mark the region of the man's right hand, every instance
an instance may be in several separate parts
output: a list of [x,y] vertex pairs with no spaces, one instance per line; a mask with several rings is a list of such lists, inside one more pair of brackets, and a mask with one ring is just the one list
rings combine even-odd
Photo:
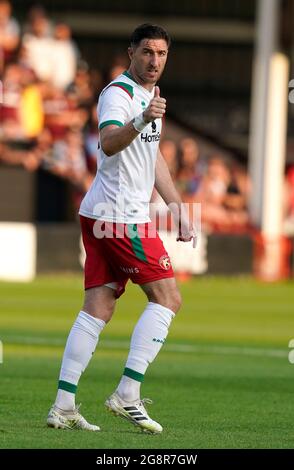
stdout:
[[176,241],[188,242],[192,240],[192,244],[193,248],[196,248],[197,242],[197,237],[194,230],[192,228],[192,230],[183,234],[181,233],[179,233],[177,238]]
[[143,117],[145,122],[148,123],[153,121],[158,118],[162,118],[164,116],[166,109],[166,99],[160,97],[160,90],[158,86],[155,86],[155,90],[154,97],[150,102],[149,105],[143,113]]

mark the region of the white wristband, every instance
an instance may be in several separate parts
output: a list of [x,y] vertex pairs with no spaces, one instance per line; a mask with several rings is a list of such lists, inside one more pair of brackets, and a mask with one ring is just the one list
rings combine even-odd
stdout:
[[134,128],[137,132],[141,132],[149,123],[147,123],[144,121],[143,112],[142,113],[135,117],[132,122]]

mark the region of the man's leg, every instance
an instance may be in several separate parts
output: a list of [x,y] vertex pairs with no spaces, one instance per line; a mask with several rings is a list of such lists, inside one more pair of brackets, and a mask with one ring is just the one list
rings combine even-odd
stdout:
[[[53,409],[59,413],[59,411],[67,413],[70,415],[75,411],[75,395],[80,377],[88,365],[91,358],[96,348],[100,334],[106,323],[111,319],[115,305],[114,289],[107,286],[101,286],[86,290],[83,308],[78,315],[68,337],[63,357],[59,379],[57,396]],[[54,417],[50,420],[50,414],[49,412],[48,425],[53,425],[57,423]]]
[[126,364],[125,371],[118,388],[118,393],[124,399],[129,401],[140,398],[140,386],[149,365],[156,357],[165,341],[167,336],[169,327],[172,320],[179,309],[181,304],[181,297],[176,284],[175,278],[167,278],[141,285],[148,298],[149,302],[147,306],[136,325],[132,335],[130,351]]
[[153,432],[161,432],[162,428],[159,424],[150,419],[145,410],[140,403],[140,387],[149,364],[155,359],[166,339],[171,322],[181,305],[181,297],[174,278],[167,278],[141,285],[148,298],[149,302],[147,306],[136,325],[132,337],[130,350],[122,378],[116,391],[106,402],[106,406],[114,412],[126,417],[146,430]]

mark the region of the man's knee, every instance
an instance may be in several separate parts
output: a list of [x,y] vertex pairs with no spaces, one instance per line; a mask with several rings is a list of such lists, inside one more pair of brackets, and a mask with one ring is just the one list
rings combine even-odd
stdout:
[[179,310],[181,306],[182,302],[182,298],[180,293],[179,290],[175,290],[177,291],[173,291],[171,296],[169,298],[170,306],[166,308],[168,308],[174,312],[175,313],[177,313]]
[[160,279],[159,281],[155,281],[148,283],[140,285],[148,298],[149,302],[154,302],[172,310],[176,314],[182,303],[182,299],[178,287],[174,278],[168,278],[166,279]]
[[85,298],[83,308],[84,311],[94,317],[101,319],[107,323],[111,318],[115,308],[116,301],[115,297],[114,292],[111,288],[104,286],[99,287],[90,289],[85,292]]
[[171,310],[176,314],[181,307],[182,301],[181,295],[176,285],[174,286],[168,286],[154,285],[151,289],[145,290],[149,301],[157,303]]

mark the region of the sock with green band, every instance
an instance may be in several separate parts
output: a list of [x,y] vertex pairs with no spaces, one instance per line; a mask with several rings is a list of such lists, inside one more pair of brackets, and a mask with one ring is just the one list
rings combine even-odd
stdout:
[[133,401],[140,398],[140,385],[144,378],[144,375],[150,363],[155,359],[166,339],[171,321],[175,315],[171,310],[157,303],[149,302],[145,310],[136,325],[132,336],[130,350],[122,378],[117,389],[119,396],[126,401]]
[[78,316],[72,328],[68,337],[63,357],[58,386],[58,390],[55,405],[62,410],[71,410],[75,408],[75,395],[78,382],[82,373],[86,368],[96,348],[100,334],[105,325],[104,321],[93,317],[85,312],[81,311]]

